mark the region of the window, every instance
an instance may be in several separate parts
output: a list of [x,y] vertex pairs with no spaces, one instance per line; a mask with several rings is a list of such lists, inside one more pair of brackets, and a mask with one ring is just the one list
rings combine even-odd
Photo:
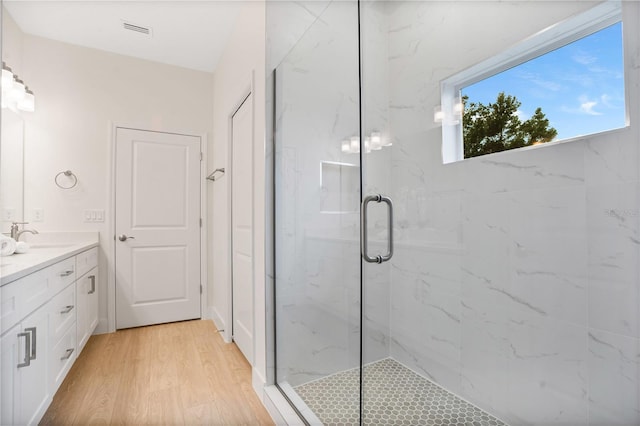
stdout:
[[540,33],[517,46],[444,81],[442,85],[442,105],[440,115],[443,119],[443,159],[445,163],[507,150],[558,141],[626,126],[621,15],[619,2],[606,2],[586,12]]

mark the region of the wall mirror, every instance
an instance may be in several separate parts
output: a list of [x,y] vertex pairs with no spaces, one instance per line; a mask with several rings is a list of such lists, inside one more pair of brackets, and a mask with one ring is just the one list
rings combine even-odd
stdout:
[[23,221],[24,201],[24,122],[20,114],[5,108],[1,112],[0,167],[0,210],[2,225],[2,232],[9,232],[11,223]]

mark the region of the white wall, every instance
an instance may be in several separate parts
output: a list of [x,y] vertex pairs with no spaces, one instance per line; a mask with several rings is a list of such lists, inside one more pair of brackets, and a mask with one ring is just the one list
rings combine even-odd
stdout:
[[[107,332],[107,264],[111,238],[108,232],[108,223],[83,223],[84,209],[103,209],[109,221],[111,123],[129,124],[151,129],[179,131],[210,136],[212,132],[212,74],[141,60],[28,35],[24,35],[22,45],[22,74],[36,95],[36,112],[23,115],[25,119],[25,220],[31,221],[34,208],[44,208],[44,220],[29,225],[39,231],[99,231],[101,240],[100,275],[100,322],[98,331]],[[71,169],[79,179],[77,187],[66,191],[55,186],[53,178],[59,171]]]
[[[208,170],[223,167],[229,172],[228,152],[230,131],[229,118],[253,78],[254,134],[254,198],[253,202],[254,214],[254,308],[254,362],[253,367],[254,387],[262,398],[262,386],[266,382],[265,264],[265,80],[264,76],[265,60],[265,2],[247,2],[238,16],[234,30],[215,72],[213,84],[213,114],[215,126],[213,137],[209,144],[209,159]],[[209,184],[208,197],[210,254],[209,259],[209,301],[214,319],[219,328],[224,329],[226,337],[230,336],[230,319],[229,302],[230,298],[229,207],[230,179],[224,178]]]

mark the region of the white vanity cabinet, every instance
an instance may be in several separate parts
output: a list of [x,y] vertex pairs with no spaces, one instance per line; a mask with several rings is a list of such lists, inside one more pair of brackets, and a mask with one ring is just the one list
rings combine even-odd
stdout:
[[[54,263],[41,269],[36,265],[30,268],[35,271],[0,286],[0,301],[2,305],[0,312],[1,384],[0,425],[37,424],[45,413],[56,391],[97,324],[97,291],[90,292],[97,286],[97,247],[68,253],[68,258],[59,259],[65,255],[57,256]],[[77,344],[83,339],[82,347]]]

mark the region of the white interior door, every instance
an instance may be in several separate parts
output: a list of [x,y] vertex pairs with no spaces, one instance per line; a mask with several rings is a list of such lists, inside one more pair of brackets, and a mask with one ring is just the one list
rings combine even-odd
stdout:
[[253,173],[252,156],[253,149],[252,136],[253,130],[252,97],[250,94],[232,117],[232,165],[231,169],[232,205],[232,307],[233,325],[232,329],[233,339],[249,362],[253,365],[253,252],[252,247],[253,225]]
[[201,144],[200,137],[121,128],[117,128],[116,141],[115,217],[116,275],[116,325],[117,329],[198,318],[201,316],[200,293],[200,178]]

